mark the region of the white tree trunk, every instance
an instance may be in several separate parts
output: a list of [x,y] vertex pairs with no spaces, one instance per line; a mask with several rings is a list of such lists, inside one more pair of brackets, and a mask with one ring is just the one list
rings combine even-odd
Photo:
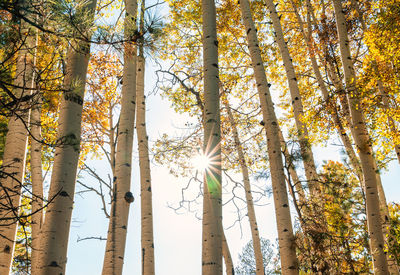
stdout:
[[226,271],[226,275],[235,275],[233,263],[229,247],[227,242],[226,237],[224,233],[224,229],[222,228],[221,227],[222,235],[222,252],[225,264]]
[[345,76],[346,87],[352,121],[351,127],[353,135],[358,151],[364,176],[368,227],[375,274],[389,274],[388,265],[384,249],[384,237],[382,233],[378,192],[377,187],[377,178],[372,151],[372,143],[364,120],[362,111],[360,108],[360,100],[358,96],[356,77],[350,52],[346,23],[340,0],[332,0],[335,12],[336,21],[340,47],[341,58]]
[[[80,148],[81,123],[82,111],[85,87],[90,48],[90,43],[83,41],[79,41],[74,47],[70,47],[67,54],[66,77],[65,75],[63,86],[65,90],[61,102],[58,130],[58,143],[55,151],[54,162],[48,199],[51,203],[48,205],[45,218],[40,235],[40,253],[38,261],[38,274],[42,275],[53,274],[65,274],[65,269],[67,258],[68,239],[72,212],[76,177]],[[83,9],[87,11],[93,18],[96,5],[96,0],[91,0]]]
[[259,95],[267,137],[268,152],[270,165],[270,169],[273,192],[275,211],[277,224],[282,273],[286,275],[298,274],[298,265],[295,250],[295,242],[293,232],[287,192],[285,178],[283,163],[281,153],[281,146],[279,136],[279,125],[275,113],[271,97],[259,46],[256,30],[252,17],[248,0],[241,0],[240,5],[247,35],[247,39]]
[[30,163],[31,167],[32,199],[32,216],[31,235],[32,239],[31,248],[31,274],[37,274],[38,262],[40,251],[40,240],[39,235],[43,221],[43,188],[42,167],[41,124],[41,108],[42,102],[40,94],[35,98],[39,98],[31,110],[31,159]]
[[140,172],[141,192],[141,235],[142,257],[142,275],[154,275],[154,251],[153,228],[152,199],[151,174],[149,155],[148,138],[146,130],[146,120],[145,116],[146,110],[146,106],[144,92],[145,66],[145,59],[141,53],[138,57],[137,89],[137,100],[138,104],[137,113],[137,121],[136,126],[138,138]]
[[[114,186],[112,206],[110,217],[108,233],[102,275],[118,275],[122,274],[126,241],[129,210],[130,203],[133,202],[133,196],[130,190],[131,180],[131,169],[134,128],[136,101],[137,50],[134,42],[125,42],[124,53],[124,61],[123,82],[121,102],[121,110],[118,131],[118,137],[115,163]],[[125,0],[126,11],[124,27],[125,39],[129,40],[135,37],[137,28],[136,24],[137,12],[137,0]]]
[[304,116],[303,106],[295,71],[290,53],[288,49],[287,44],[284,38],[283,32],[279,17],[274,4],[273,0],[266,0],[266,4],[269,10],[273,26],[276,36],[276,40],[280,50],[288,81],[289,90],[291,95],[295,121],[299,138],[300,149],[305,171],[305,173],[311,193],[315,193],[318,189],[318,175],[316,169],[313,155],[308,138],[309,134],[306,125],[302,120]]
[[221,167],[221,144],[219,91],[218,52],[218,44],[216,32],[216,10],[214,0],[202,0],[203,36],[203,59],[204,81],[204,137],[203,152],[210,160],[210,164],[205,172],[204,187],[202,233],[202,275],[222,275],[222,234],[221,230],[222,226]]
[[[239,162],[243,177],[243,181],[249,220],[253,244],[255,260],[256,264],[256,275],[264,275],[264,266],[259,233],[255,211],[254,206],[253,197],[251,191],[251,187],[248,168],[245,160],[245,156],[242,147],[234,118],[228,103],[226,103],[225,106],[227,110],[229,121],[231,125],[235,144],[235,148],[238,154]],[[247,0],[240,0],[245,1]]]
[[[27,129],[29,122],[29,102],[23,101],[19,102],[15,102],[15,110],[8,122],[8,130],[5,143],[3,159],[1,170],[2,175],[0,190],[0,274],[8,274],[10,270],[14,248],[14,243],[18,221],[21,190],[23,184],[25,165],[25,159],[28,133]],[[20,34],[27,36],[18,52],[14,84],[17,87],[12,91],[17,100],[21,99],[25,96],[31,95],[33,87],[35,35],[34,31],[26,25],[28,24],[22,21],[21,25]]]

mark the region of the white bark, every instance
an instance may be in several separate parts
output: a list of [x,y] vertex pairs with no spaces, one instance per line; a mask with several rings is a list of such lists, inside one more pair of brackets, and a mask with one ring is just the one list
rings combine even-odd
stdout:
[[31,113],[31,159],[30,163],[31,167],[32,199],[32,216],[31,235],[32,239],[31,248],[31,274],[37,274],[38,262],[40,251],[40,240],[39,235],[43,221],[43,188],[42,167],[41,124],[41,107],[42,103],[41,96],[40,94],[37,96],[38,100],[33,107]]
[[145,116],[146,110],[146,106],[144,93],[145,61],[143,56],[139,54],[138,61],[137,86],[137,100],[138,104],[137,113],[137,121],[136,126],[138,138],[140,172],[141,194],[141,235],[142,257],[142,275],[154,275],[154,248],[153,231],[152,196],[151,175],[149,155],[148,138],[146,130],[146,120]]
[[218,57],[218,44],[216,32],[216,10],[214,0],[202,0],[203,36],[203,59],[204,81],[204,139],[203,150],[204,154],[208,156],[211,162],[205,172],[204,189],[203,209],[202,256],[202,275],[222,275],[222,208],[221,185],[221,153],[220,142],[221,138],[220,123],[219,86]]
[[[124,53],[124,59],[123,82],[121,102],[121,110],[118,131],[118,137],[115,164],[114,186],[112,206],[110,217],[108,233],[102,275],[118,275],[122,274],[126,241],[127,229],[130,203],[133,202],[133,196],[130,191],[131,179],[132,150],[133,144],[136,98],[137,49],[134,42],[125,42]],[[124,27],[125,39],[131,39],[135,38],[137,11],[137,0],[125,0],[126,11]]]
[[[242,172],[243,178],[243,182],[246,200],[249,221],[251,232],[253,244],[255,261],[256,263],[256,275],[264,275],[264,268],[263,257],[262,253],[259,232],[255,212],[253,198],[251,191],[251,187],[248,168],[245,159],[245,157],[242,146],[237,129],[235,120],[231,111],[229,104],[226,103],[225,106],[227,110],[229,121],[231,125],[235,144],[235,148],[238,154],[240,167]],[[243,0],[241,1],[247,1]]]
[[[2,167],[1,168],[2,176],[0,190],[0,274],[8,274],[11,266],[13,255],[18,219],[21,189],[24,177],[26,149],[28,133],[27,128],[29,121],[29,102],[16,102],[14,112],[8,122],[8,130],[5,143]],[[22,22],[20,32],[26,39],[18,52],[14,82],[16,88],[12,91],[17,100],[21,99],[25,96],[29,96],[32,92],[33,87],[35,34],[32,29],[27,26],[27,23]]]
[[[81,120],[87,69],[89,59],[90,45],[88,42],[80,41],[74,47],[70,47],[67,56],[66,74],[63,85],[65,89],[61,103],[57,137],[58,137],[58,144],[55,151],[54,162],[48,200],[54,200],[48,205],[45,218],[40,235],[40,253],[38,261],[38,274],[42,275],[49,274],[65,274],[65,269],[67,258],[68,239],[72,212],[76,177],[80,148]],[[91,0],[84,8],[93,18],[96,5],[96,0]]]
[[224,229],[222,228],[221,227],[222,235],[222,252],[225,264],[226,271],[226,275],[235,275],[233,263],[229,247],[227,242],[226,237],[224,233]]
[[266,76],[260,49],[258,45],[258,40],[255,26],[251,14],[249,2],[246,0],[240,0],[240,6],[242,11],[242,15],[246,30],[248,44],[258,90],[267,138],[268,151],[275,209],[278,233],[280,256],[281,254],[281,266],[283,274],[298,274],[298,265],[295,250],[295,244],[293,232],[287,192],[285,178],[283,163],[281,153],[281,146],[279,136],[279,127],[269,89],[269,85]]
[[315,193],[318,189],[318,175],[316,169],[313,155],[308,138],[309,134],[306,125],[302,120],[304,116],[303,106],[296,75],[291,56],[284,38],[283,32],[279,17],[273,0],[266,0],[266,4],[269,10],[276,37],[276,41],[279,47],[287,76],[289,89],[291,95],[295,121],[299,138],[300,149],[305,171],[305,173],[311,193]]
[[388,265],[384,249],[384,237],[382,233],[379,202],[377,186],[377,178],[372,151],[372,143],[367,129],[365,123],[358,96],[356,75],[354,69],[349,47],[349,41],[347,32],[346,23],[340,0],[332,0],[335,12],[336,21],[339,40],[341,57],[345,76],[346,87],[352,121],[351,127],[353,135],[358,151],[364,176],[368,227],[375,274],[389,274]]

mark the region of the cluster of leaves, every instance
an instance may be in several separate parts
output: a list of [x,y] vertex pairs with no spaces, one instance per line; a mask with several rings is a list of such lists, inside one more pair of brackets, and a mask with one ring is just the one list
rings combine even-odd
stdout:
[[368,54],[365,59],[362,78],[364,97],[364,108],[370,119],[370,127],[374,136],[375,147],[378,148],[376,156],[380,162],[384,162],[388,155],[393,156],[393,145],[400,144],[400,136],[397,129],[399,125],[396,123],[400,118],[400,112],[398,107],[400,102],[399,93],[400,74],[398,69],[400,65],[400,29],[397,23],[400,19],[399,14],[399,6],[400,2],[396,0],[378,1],[372,7],[378,11],[374,16],[371,24],[365,34],[365,43],[369,50]]
[[103,153],[106,153],[110,150],[105,149],[105,144],[109,145],[115,142],[116,128],[116,119],[119,115],[120,99],[120,86],[122,82],[122,65],[119,57],[115,54],[103,52],[99,52],[91,55],[88,71],[89,78],[88,79],[82,118],[82,139],[81,152],[85,157],[90,153],[95,157],[101,157]]

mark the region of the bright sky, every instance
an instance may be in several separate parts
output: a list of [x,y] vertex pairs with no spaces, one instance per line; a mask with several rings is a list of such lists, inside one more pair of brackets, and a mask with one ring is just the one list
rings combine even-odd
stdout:
[[[168,173],[168,169],[153,165],[152,172],[155,252],[156,274],[163,275],[201,275],[201,222],[191,213],[178,215],[171,209],[166,206],[180,201],[180,191],[182,186],[187,183],[187,179],[178,179]],[[106,237],[108,222],[102,211],[99,198],[92,194],[85,194],[84,197],[76,196],[69,245],[67,269],[66,275],[91,275],[101,274],[103,260],[105,248],[105,241],[91,240],[77,242],[78,237]],[[122,274],[141,274],[140,235],[140,210],[139,181],[137,151],[136,143],[133,148],[135,152],[132,181],[132,191],[136,200],[131,206],[128,229],[124,270]],[[162,100],[159,95],[148,96],[148,124],[149,139],[154,141],[164,133],[172,134],[177,131],[175,126],[184,125],[188,117],[176,114],[169,106],[169,102]],[[275,218],[273,210],[272,198],[266,199],[269,204],[261,207],[255,207],[261,236],[269,239],[275,244],[276,233]],[[239,226],[229,229],[226,234],[234,262],[237,263],[237,257],[243,247],[250,239],[250,233],[247,219],[242,219],[242,235]],[[398,201],[400,194],[397,180],[400,176],[400,171],[397,161],[390,164],[390,173],[383,173],[383,181],[388,201]],[[318,164],[327,159],[340,160],[341,155],[332,148],[314,148],[314,153]],[[106,178],[109,169],[106,161],[92,161],[92,166],[96,168],[99,173]],[[236,217],[232,209],[224,209],[224,223],[226,229]],[[155,81],[152,76],[152,70],[147,66],[146,92],[151,91]],[[88,177],[82,180],[87,183],[95,183]]]

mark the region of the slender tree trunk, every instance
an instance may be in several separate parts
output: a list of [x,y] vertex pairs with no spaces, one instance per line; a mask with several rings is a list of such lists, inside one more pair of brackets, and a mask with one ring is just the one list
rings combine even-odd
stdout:
[[[307,26],[309,33],[309,37],[312,41],[311,26],[311,22],[313,22],[315,28],[318,32],[320,39],[320,43],[324,51],[324,58],[318,53],[320,60],[324,62],[327,73],[335,88],[339,98],[342,110],[341,113],[344,118],[346,123],[343,127],[351,124],[350,111],[344,87],[341,78],[340,72],[336,62],[336,57],[331,55],[328,50],[329,45],[329,41],[326,34],[329,30],[329,26],[326,24],[326,20],[322,20],[321,23],[323,30],[319,31],[319,27],[316,26],[318,21],[314,13],[310,0],[306,0],[308,21]],[[326,18],[325,12],[324,8],[323,13],[324,17]],[[316,44],[313,45],[316,46]]]
[[[129,212],[129,207],[134,198],[130,190],[133,140],[135,115],[136,97],[137,50],[134,41],[125,42],[124,49],[124,61],[123,82],[121,102],[121,110],[118,131],[118,138],[115,162],[114,189],[113,194],[112,209],[110,217],[108,233],[102,275],[118,275],[122,274]],[[125,0],[126,11],[124,27],[124,35],[127,40],[134,39],[137,32],[136,22],[137,14],[137,0]]]
[[[377,186],[378,192],[381,218],[382,230],[384,238],[386,243],[389,248],[393,247],[393,237],[390,232],[391,226],[389,220],[389,213],[386,198],[383,187],[380,175],[381,174],[377,173]],[[379,71],[377,62],[373,60],[372,66],[377,76],[377,85],[379,94],[382,98],[382,102],[385,109],[390,109],[389,99],[383,84],[381,80],[381,76]],[[395,275],[399,275],[399,267],[396,260],[396,255],[391,255],[391,253],[386,252],[386,258],[388,263],[388,267],[390,274]],[[368,30],[364,20],[361,10],[356,0],[351,0],[351,4],[357,13],[362,29],[364,33]],[[396,133],[398,132],[395,124],[392,118],[388,116],[388,124],[392,132]],[[395,150],[399,163],[400,163],[400,144],[394,144]],[[377,165],[375,159],[374,161],[375,170],[378,170]]]
[[[300,205],[300,209],[305,206],[306,206],[306,195],[303,188],[302,183],[298,175],[293,163],[293,158],[291,154],[289,153],[287,144],[282,133],[281,129],[279,127],[279,138],[281,146],[281,149],[285,159],[286,170],[288,170],[290,178],[291,178],[292,185],[294,186],[294,189],[298,196],[298,201]],[[293,200],[297,200],[295,194],[290,190],[289,190],[292,196]]]
[[362,111],[360,108],[360,100],[358,96],[356,77],[349,48],[349,41],[347,32],[346,23],[340,0],[332,0],[334,8],[340,47],[340,52],[344,70],[346,86],[348,94],[349,105],[352,119],[352,130],[355,142],[358,150],[364,177],[365,184],[366,204],[368,228],[371,242],[371,248],[373,259],[375,274],[389,274],[388,265],[384,249],[384,237],[382,233],[378,192],[377,187],[377,178],[372,151],[372,143],[364,120]]
[[202,0],[203,36],[203,59],[204,81],[204,137],[203,152],[210,160],[210,166],[205,170],[203,211],[202,254],[202,275],[222,275],[222,215],[221,172],[221,146],[220,142],[221,138],[220,121],[219,86],[218,57],[218,44],[216,30],[216,10],[214,0]]
[[[51,182],[48,199],[53,201],[48,205],[44,221],[40,235],[40,255],[38,261],[38,274],[42,275],[53,274],[65,274],[65,269],[67,258],[68,239],[72,212],[76,177],[80,148],[81,122],[86,76],[90,53],[90,43],[83,41],[79,41],[74,47],[70,47],[68,51],[67,60],[66,74],[63,85],[65,90],[61,103],[58,130],[58,144],[56,148],[55,153]],[[91,0],[83,9],[93,18],[96,5],[96,0]]]
[[311,193],[315,193],[318,189],[318,175],[316,169],[313,155],[308,138],[309,134],[306,125],[302,120],[304,116],[303,106],[299,89],[296,75],[291,56],[288,49],[287,44],[284,38],[283,32],[279,17],[273,0],[266,0],[266,3],[269,10],[273,26],[276,36],[276,40],[280,50],[282,57],[288,81],[289,90],[291,95],[295,121],[298,133],[301,154],[305,170],[305,173]]
[[118,127],[116,126],[114,126],[113,117],[113,113],[112,108],[110,105],[109,112],[109,121],[110,129],[108,130],[108,134],[110,150],[110,154],[109,161],[112,172],[113,177],[114,177],[116,172],[115,169],[116,146],[117,141],[116,136],[116,131]]
[[[145,69],[145,59],[143,55],[143,42],[139,43],[138,69],[137,74],[137,90],[136,88],[138,105],[137,112],[137,121],[136,126],[138,138],[139,156],[141,191],[141,235],[142,257],[142,275],[154,275],[154,251],[153,228],[152,199],[151,174],[149,156],[148,138],[146,130],[146,120],[145,116],[146,112],[146,107],[144,91]],[[145,5],[144,0],[142,0],[141,7],[140,28],[143,32],[144,24],[144,19]]]
[[311,62],[313,71],[316,77],[319,88],[320,87],[324,100],[327,104],[328,110],[331,116],[338,134],[341,139],[351,163],[357,174],[362,181],[362,176],[361,169],[358,158],[355,153],[350,139],[346,132],[346,130],[341,122],[339,114],[337,110],[338,109],[334,98],[330,98],[329,93],[321,73],[319,67],[314,49],[314,42],[312,36],[312,30],[310,14],[311,13],[309,5],[307,8],[307,29],[308,33],[307,34],[303,26],[304,24],[297,10],[296,4],[291,0],[291,3],[300,26],[300,30],[302,34],[308,49],[309,55]]
[[281,146],[279,136],[279,127],[269,89],[269,85],[266,76],[260,49],[258,45],[258,40],[255,26],[252,17],[248,0],[241,0],[240,5],[243,19],[246,30],[248,44],[258,90],[263,115],[264,125],[266,130],[268,151],[275,210],[277,224],[282,273],[286,275],[293,274],[298,274],[298,265],[295,250],[295,241],[293,233],[291,218],[286,187],[284,170],[281,152]]
[[222,252],[225,264],[226,270],[226,275],[234,275],[235,273],[232,259],[230,251],[223,228],[221,228],[222,234]]
[[[386,244],[388,248],[393,248],[395,244],[393,242],[393,237],[390,231],[391,228],[390,221],[389,211],[385,194],[382,183],[380,174],[377,172],[377,187],[379,198],[380,215],[381,221],[382,231],[384,238]],[[388,264],[389,273],[392,275],[399,275],[399,269],[396,258],[397,255],[393,255],[389,252],[386,252],[386,257]],[[376,163],[375,166],[376,168]]]
[[[382,102],[385,109],[389,109],[390,108],[389,97],[385,90],[382,82],[379,78],[379,72],[377,68],[378,79],[377,82],[379,92],[382,98]],[[398,130],[396,126],[395,122],[392,117],[388,117],[388,124],[390,128],[390,130],[394,133],[398,133]],[[394,144],[394,146],[395,152],[399,163],[400,165],[400,144],[396,143],[398,144]]]
[[40,252],[40,240],[39,235],[43,221],[43,189],[42,166],[42,161],[41,130],[41,108],[42,104],[41,95],[37,95],[38,101],[33,107],[31,113],[31,159],[30,163],[31,167],[32,199],[32,217],[31,234],[32,238],[31,249],[31,274],[38,274],[37,265]]
[[[255,260],[256,262],[256,275],[264,275],[264,268],[263,257],[261,249],[260,239],[254,206],[253,197],[252,198],[251,188],[248,169],[245,159],[244,153],[242,147],[234,118],[228,103],[224,103],[228,113],[229,121],[231,125],[236,149],[239,158],[239,162],[241,169],[243,177],[244,188],[250,226],[253,244]],[[241,1],[247,1],[243,0]]]
[[13,255],[18,219],[21,190],[23,184],[25,165],[25,159],[28,133],[27,128],[29,121],[29,102],[19,100],[32,94],[34,73],[34,58],[33,54],[35,45],[35,35],[32,29],[27,26],[27,23],[21,22],[20,34],[25,40],[18,52],[14,84],[17,87],[14,89],[15,103],[13,113],[8,122],[6,139],[4,149],[3,161],[1,169],[0,204],[0,274],[8,274],[11,266]]

